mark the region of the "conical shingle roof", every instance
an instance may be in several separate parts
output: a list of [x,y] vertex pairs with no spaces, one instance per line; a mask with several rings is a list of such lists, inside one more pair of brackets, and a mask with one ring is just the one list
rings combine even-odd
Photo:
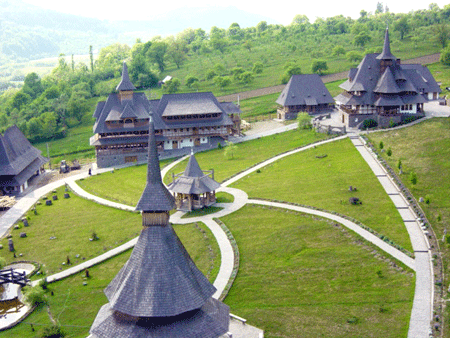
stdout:
[[147,183],[135,210],[140,211],[145,211],[149,212],[156,211],[169,211],[175,208],[175,202],[174,198],[164,185],[162,182],[158,155],[156,147],[156,143],[153,120],[151,115],[149,125],[149,135],[148,158]]
[[391,52],[390,46],[390,42],[388,29],[387,27],[385,33],[385,38],[382,53],[377,56],[377,59],[382,60],[391,60],[396,61],[397,59]]
[[123,66],[122,77],[121,81],[117,87],[116,86],[116,90],[121,91],[132,91],[136,89],[129,79],[128,69],[126,64],[124,61]]
[[213,295],[216,289],[197,268],[175,233],[171,225],[157,226],[144,227],[141,233],[130,258],[106,289],[105,293],[110,303],[111,308],[122,313],[137,317],[158,317],[173,316],[202,307],[205,302]]

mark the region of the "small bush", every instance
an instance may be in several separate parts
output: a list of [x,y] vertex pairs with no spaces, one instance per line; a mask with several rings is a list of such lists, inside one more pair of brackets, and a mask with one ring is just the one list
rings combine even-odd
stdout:
[[384,147],[384,145],[383,141],[380,141],[379,146],[380,149],[383,149]]
[[389,155],[389,158],[392,154],[392,152],[391,148],[388,148],[387,152],[386,153],[388,157]]
[[57,325],[52,325],[54,326],[47,327],[43,330],[42,337],[43,338],[60,338],[65,337],[65,334],[61,327]]
[[373,119],[367,119],[363,121],[362,128],[364,130],[372,128],[376,128],[378,125],[378,123]]
[[29,289],[24,290],[24,298],[27,303],[31,305],[36,305],[36,306],[47,303],[46,302],[46,298],[44,290],[40,286],[36,286]]
[[415,172],[411,172],[409,177],[410,181],[413,185],[416,185],[417,183],[417,176]]

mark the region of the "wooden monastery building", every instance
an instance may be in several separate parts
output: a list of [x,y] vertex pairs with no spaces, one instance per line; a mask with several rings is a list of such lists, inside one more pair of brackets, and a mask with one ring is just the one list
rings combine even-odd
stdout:
[[41,151],[33,147],[17,126],[12,126],[5,131],[3,135],[0,134],[0,194],[18,194],[24,191],[28,186],[29,181],[35,176],[43,172],[43,165],[50,160],[40,155]]
[[174,193],[177,210],[190,211],[194,209],[200,209],[206,206],[210,206],[216,202],[215,190],[219,188],[220,184],[214,180],[214,171],[202,171],[193,153],[191,153],[187,166],[184,172],[173,176],[173,181],[167,188]]
[[187,338],[191,337],[216,338],[227,334],[229,327],[229,307],[212,297],[216,289],[197,268],[173,229],[169,221],[169,211],[175,207],[175,200],[162,182],[152,118],[149,116],[150,126],[148,154],[147,184],[136,207],[142,214],[143,228],[129,259],[105,290],[109,302],[100,309],[90,330],[90,338],[108,338],[112,337],[131,338]]
[[148,138],[149,113],[153,113],[157,147],[160,152],[185,148],[186,152],[193,147],[215,147],[220,140],[226,140],[231,134],[239,129],[239,108],[232,103],[219,103],[214,95],[210,92],[175,94],[165,94],[158,100],[148,100],[144,93],[135,91],[135,87],[130,81],[126,64],[124,63],[121,81],[117,87],[118,93],[113,93],[109,95],[106,101],[99,102],[93,115],[96,120],[93,128],[94,134],[89,143],[95,147],[98,168],[124,164],[130,162],[145,162]]
[[345,91],[334,98],[342,116],[342,122],[351,127],[358,127],[365,119],[373,119],[381,126],[388,126],[391,121],[395,123],[401,122],[407,117],[414,116],[418,117],[424,115],[423,108],[425,102],[439,99],[440,88],[427,67],[417,64],[404,64],[391,53],[388,28],[386,31],[382,53],[367,54],[357,68],[352,68],[349,72],[347,81],[339,86]]
[[310,114],[316,114],[328,112],[333,108],[334,100],[318,74],[304,74],[300,75],[293,75],[276,101],[280,106],[277,110],[277,119],[286,120],[296,119],[299,112],[306,112]]

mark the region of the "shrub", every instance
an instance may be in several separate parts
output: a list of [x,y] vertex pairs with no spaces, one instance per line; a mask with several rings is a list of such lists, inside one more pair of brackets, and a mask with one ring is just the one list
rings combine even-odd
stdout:
[[384,147],[384,145],[383,141],[380,141],[379,146],[380,149],[383,149]]
[[37,306],[46,303],[46,299],[45,292],[41,286],[36,286],[29,289],[24,290],[24,298],[27,303],[31,305],[35,305]]
[[54,326],[47,327],[43,330],[43,334],[42,337],[45,338],[60,338],[65,337],[65,334],[61,327],[58,325],[52,325]]
[[389,156],[393,155],[392,154],[392,152],[391,148],[388,148],[387,152],[385,153]]
[[312,129],[311,118],[308,113],[304,112],[299,112],[297,116],[298,128],[301,129]]
[[415,172],[411,172],[409,177],[410,181],[413,185],[417,184],[417,176]]
[[374,128],[378,126],[378,123],[373,119],[367,119],[363,121],[362,128],[364,130],[371,128]]

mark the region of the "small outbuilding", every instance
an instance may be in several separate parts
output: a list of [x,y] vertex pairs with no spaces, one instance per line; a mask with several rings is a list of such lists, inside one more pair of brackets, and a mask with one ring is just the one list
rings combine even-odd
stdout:
[[179,174],[173,175],[173,181],[167,188],[172,192],[173,192],[178,210],[190,211],[212,205],[216,202],[215,190],[220,187],[220,184],[214,180],[214,170],[204,171],[201,169],[192,151],[185,172]]
[[293,75],[276,101],[280,106],[277,110],[277,118],[283,120],[289,120],[297,118],[297,114],[300,112],[306,112],[310,114],[329,112],[334,104],[334,100],[318,74],[303,74],[301,75]]
[[29,181],[35,176],[43,172],[43,165],[50,160],[40,155],[41,151],[34,147],[30,143],[17,126],[12,126],[5,131],[3,135],[0,134],[0,194],[18,194],[23,192],[28,186]]

